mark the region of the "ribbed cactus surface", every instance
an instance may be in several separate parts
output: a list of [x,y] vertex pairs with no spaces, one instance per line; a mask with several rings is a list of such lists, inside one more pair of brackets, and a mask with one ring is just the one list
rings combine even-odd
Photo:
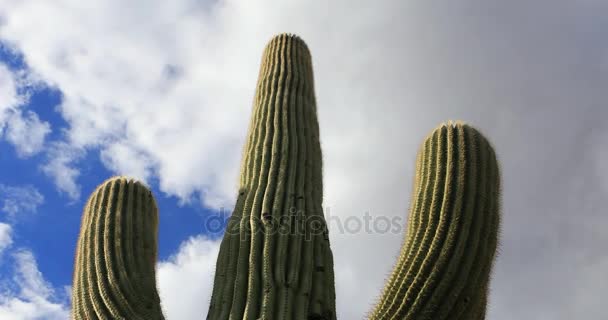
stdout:
[[[208,319],[213,320],[336,320],[333,260],[322,208],[322,163],[311,57],[306,44],[295,35],[282,34],[273,38],[264,50],[247,141],[244,149],[238,198],[220,246]],[[480,132],[462,122],[448,122],[435,129],[425,140],[418,154],[407,233],[400,255],[378,302],[368,317],[372,320],[476,320],[485,318],[489,280],[498,240],[500,174],[494,150]],[[72,292],[72,319],[81,320],[159,320],[163,319],[155,278],[157,251],[158,210],[151,191],[134,179],[115,177],[104,182],[91,195],[84,210],[76,254]],[[369,297],[373,293],[360,292]]]
[[273,38],[264,50],[254,103],[252,118],[242,164],[239,196],[220,248],[211,303],[207,318],[212,320],[235,319],[335,319],[335,298],[332,254],[330,250],[326,226],[322,211],[322,166],[311,57],[306,44],[296,36],[283,34]]
[[157,238],[158,216],[156,204],[150,190],[139,182],[123,177],[115,177],[104,182],[92,193],[84,209],[76,253],[72,292],[72,319],[83,320],[104,320],[125,319],[158,320],[163,318],[155,282],[155,266],[157,255]]
[[380,299],[369,319],[458,320],[485,319],[489,277],[496,249],[499,221],[499,171],[494,151],[486,139],[475,129],[465,124],[450,122],[439,127],[427,137],[418,155],[415,180],[408,224],[407,236],[396,264]]

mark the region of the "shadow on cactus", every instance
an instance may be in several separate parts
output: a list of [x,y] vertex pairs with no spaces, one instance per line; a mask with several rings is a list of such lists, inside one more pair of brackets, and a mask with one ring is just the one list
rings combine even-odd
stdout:
[[[333,262],[328,233],[322,209],[322,160],[310,53],[305,43],[297,36],[282,34],[273,38],[264,50],[251,121],[242,164],[238,198],[221,244],[207,320],[237,319],[336,319]],[[426,138],[418,154],[407,232],[399,257],[380,297],[369,315],[368,319],[484,319],[489,279],[496,249],[499,224],[499,170],[494,152],[488,141],[474,128],[460,122],[449,122],[439,126]],[[155,281],[155,271],[158,212],[152,193],[140,183],[126,177],[116,177],[105,182],[93,192],[84,210],[75,260],[72,319],[163,319]]]

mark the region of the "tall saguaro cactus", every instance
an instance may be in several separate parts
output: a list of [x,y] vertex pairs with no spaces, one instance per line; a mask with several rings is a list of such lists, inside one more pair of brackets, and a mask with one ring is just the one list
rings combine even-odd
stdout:
[[108,180],[98,187],[90,197],[84,210],[80,234],[77,245],[72,293],[72,319],[103,320],[126,319],[157,320],[163,319],[155,281],[155,264],[157,256],[157,235],[158,217],[156,204],[150,191],[139,182],[123,177],[118,177]]
[[[282,34],[273,38],[264,50],[247,141],[244,149],[238,198],[219,251],[211,301],[207,320],[336,320],[333,261],[326,224],[322,210],[322,163],[311,57],[306,44],[296,35]],[[497,246],[499,225],[499,169],[493,148],[481,133],[464,123],[448,122],[438,127],[427,137],[419,151],[407,233],[399,258],[377,304],[368,317],[372,320],[484,320],[490,274]],[[108,320],[113,319],[164,320],[155,283],[155,271],[158,216],[156,204],[150,190],[140,183],[124,177],[116,177],[106,181],[93,192],[85,207],[76,254],[72,298],[72,320]]]
[[239,197],[220,248],[213,292],[208,319],[335,319],[335,297],[333,275],[333,263],[322,208],[322,164],[313,80],[311,56],[305,43],[296,36],[283,34],[273,39],[264,51],[247,143],[242,164]]
[[408,223],[407,236],[397,263],[378,303],[372,313],[370,319],[409,319],[416,320],[431,319],[435,320],[450,319],[484,319],[489,276],[496,249],[499,220],[498,208],[499,178],[498,166],[494,152],[487,140],[476,130],[466,124],[450,122],[439,127],[426,139],[418,155],[413,196]]

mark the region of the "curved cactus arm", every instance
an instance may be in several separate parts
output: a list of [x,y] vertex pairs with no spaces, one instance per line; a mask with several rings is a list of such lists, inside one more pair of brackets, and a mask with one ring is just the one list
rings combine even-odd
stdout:
[[253,113],[242,164],[239,197],[220,248],[213,292],[208,319],[335,319],[335,295],[333,277],[333,262],[322,207],[322,164],[314,89],[311,57],[305,42],[295,35],[282,34],[273,38],[264,50],[254,103]]
[[418,155],[416,176],[406,238],[397,262],[378,302],[371,314],[369,319],[408,319],[412,320],[427,319],[439,320],[446,319],[483,319],[485,315],[488,281],[497,246],[499,226],[499,171],[495,153],[487,140],[477,130],[463,123],[449,122],[438,127],[426,139]]
[[80,320],[99,320],[124,319],[159,320],[163,318],[155,281],[155,266],[157,255],[158,210],[152,192],[138,181],[123,177],[114,177],[101,184],[90,196],[83,213],[80,234],[78,239],[73,278],[71,319]]

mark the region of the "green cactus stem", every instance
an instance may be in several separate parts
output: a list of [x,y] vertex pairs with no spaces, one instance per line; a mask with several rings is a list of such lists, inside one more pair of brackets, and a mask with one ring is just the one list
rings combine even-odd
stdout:
[[104,182],[90,196],[83,213],[77,248],[73,278],[71,319],[80,320],[104,320],[125,319],[158,320],[163,319],[155,281],[155,264],[157,256],[157,244],[158,211],[151,191],[139,182],[123,177],[115,177]]
[[431,319],[435,320],[450,319],[484,319],[489,278],[497,246],[499,226],[499,169],[494,151],[482,134],[466,124],[450,122],[437,127],[426,139],[418,155],[416,174],[408,224],[408,232],[398,260],[379,300],[369,319],[403,319],[414,320]]
[[240,192],[221,245],[217,262],[214,286],[208,318],[213,320],[234,319],[335,319],[335,296],[332,254],[330,250],[327,230],[322,211],[322,164],[314,89],[311,57],[305,42],[295,35],[282,34],[273,38],[264,50],[251,121],[241,169]]

